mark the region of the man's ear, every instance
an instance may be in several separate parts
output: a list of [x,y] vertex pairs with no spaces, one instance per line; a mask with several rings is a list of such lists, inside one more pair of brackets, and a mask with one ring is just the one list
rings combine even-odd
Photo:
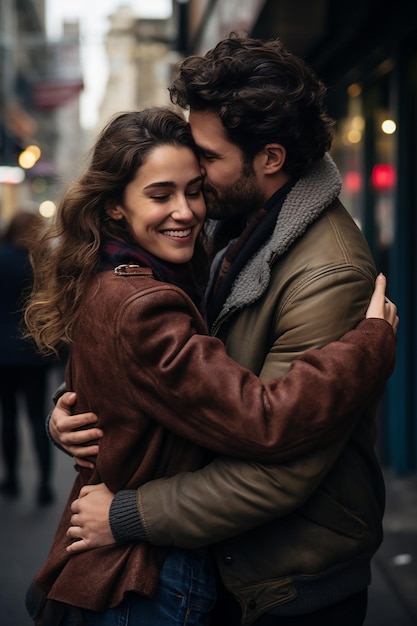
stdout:
[[282,169],[285,163],[286,157],[286,150],[281,144],[275,143],[265,144],[261,152],[262,154],[262,161],[265,174],[274,174]]
[[106,212],[110,218],[117,220],[120,220],[124,218],[124,215],[119,204],[111,204],[106,207]]

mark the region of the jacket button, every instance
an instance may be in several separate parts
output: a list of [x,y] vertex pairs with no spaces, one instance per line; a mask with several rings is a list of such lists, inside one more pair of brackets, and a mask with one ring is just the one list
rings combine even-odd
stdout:
[[251,599],[248,604],[248,608],[251,610],[257,609],[256,608],[257,604],[255,600],[253,599]]
[[232,556],[228,555],[225,555],[223,558],[224,563],[227,565],[231,565],[233,561],[233,560]]

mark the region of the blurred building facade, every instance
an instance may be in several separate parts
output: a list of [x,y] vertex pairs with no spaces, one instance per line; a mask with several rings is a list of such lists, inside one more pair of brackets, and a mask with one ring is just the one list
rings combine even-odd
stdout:
[[167,19],[138,18],[128,5],[122,5],[109,18],[109,28],[105,40],[105,47],[108,63],[108,78],[98,117],[97,130],[101,129],[111,116],[116,112],[145,108],[150,106],[167,105],[169,100],[167,87],[174,67],[180,57],[176,47],[176,25],[175,12]]
[[62,39],[58,42],[48,42],[45,25],[45,0],[0,0],[0,226],[8,221],[16,211],[23,208],[36,211],[43,200],[58,194],[60,177],[66,173],[82,143],[82,134],[79,118],[79,100],[83,85],[80,62],[78,24],[65,24]]
[[380,455],[384,463],[400,474],[417,472],[417,330],[417,248],[416,244],[417,182],[417,7],[415,0],[342,0],[336,2],[329,0],[189,0],[185,3],[174,0],[180,7],[181,25],[183,54],[203,53],[232,30],[242,29],[261,39],[280,37],[289,49],[306,60],[328,87],[328,110],[338,123],[332,151],[343,177],[342,200],[362,229],[371,247],[379,270],[387,274],[389,295],[397,304],[401,321],[398,336],[397,366],[386,393],[381,412],[380,437]]

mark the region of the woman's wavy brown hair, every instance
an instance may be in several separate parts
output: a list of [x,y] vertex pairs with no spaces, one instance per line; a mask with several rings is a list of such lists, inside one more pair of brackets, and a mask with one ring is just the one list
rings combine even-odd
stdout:
[[114,116],[100,134],[92,150],[89,166],[80,179],[69,187],[62,199],[54,222],[33,250],[34,287],[25,311],[25,321],[28,331],[42,353],[56,353],[62,345],[71,341],[71,331],[77,316],[79,305],[87,284],[98,269],[102,237],[118,237],[129,243],[138,244],[132,238],[124,220],[119,221],[113,220],[107,215],[107,209],[122,202],[126,186],[131,182],[151,151],[161,145],[184,146],[196,150],[188,124],[179,114],[168,108],[152,108],[139,112],[126,112]]

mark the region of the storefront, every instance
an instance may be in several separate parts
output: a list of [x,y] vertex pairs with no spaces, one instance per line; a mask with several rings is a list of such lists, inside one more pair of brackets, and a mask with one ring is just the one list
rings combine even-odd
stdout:
[[396,370],[390,382],[383,409],[381,433],[381,454],[386,463],[400,473],[406,473],[416,469],[417,449],[417,429],[416,352],[414,348],[416,341],[415,320],[417,316],[417,303],[415,294],[417,257],[416,234],[417,187],[416,183],[417,163],[417,48],[414,37],[398,38],[392,53],[371,70],[356,66],[357,81],[343,87],[345,94],[344,111],[337,111],[337,131],[333,148],[334,156],[343,176],[343,201],[364,232],[372,249],[378,268],[388,276],[390,297],[397,303],[401,321],[398,336],[398,350]]

